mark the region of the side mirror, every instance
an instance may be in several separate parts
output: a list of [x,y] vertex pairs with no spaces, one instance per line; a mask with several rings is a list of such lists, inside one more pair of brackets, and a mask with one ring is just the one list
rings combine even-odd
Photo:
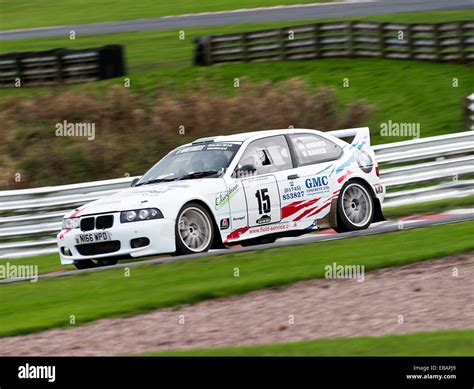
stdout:
[[235,169],[233,176],[235,178],[245,177],[253,175],[256,171],[256,167],[254,165],[250,164],[245,164],[247,165],[244,165],[239,168]]
[[140,179],[140,177],[137,177],[133,179],[130,184],[130,187],[135,187],[135,186]]

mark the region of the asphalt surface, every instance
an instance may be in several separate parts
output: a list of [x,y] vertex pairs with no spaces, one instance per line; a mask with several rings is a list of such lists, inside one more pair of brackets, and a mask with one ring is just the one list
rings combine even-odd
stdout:
[[379,15],[408,12],[413,12],[447,10],[461,10],[474,9],[474,2],[470,0],[394,0],[372,1],[362,0],[358,2],[317,4],[248,9],[208,13],[194,14],[141,19],[113,22],[106,22],[90,24],[50,27],[4,31],[0,32],[0,40],[12,40],[16,39],[69,36],[71,30],[75,31],[77,37],[88,35],[96,35],[123,32],[130,32],[186,28],[204,26],[212,26],[295,20],[302,20]]
[[[39,275],[38,279],[54,278],[71,276],[86,273],[92,273],[122,268],[128,268],[150,264],[160,264],[172,262],[184,261],[232,253],[232,254],[244,252],[264,250],[272,248],[294,246],[326,241],[379,234],[443,224],[448,224],[471,220],[474,220],[474,210],[469,209],[464,212],[458,213],[448,213],[436,215],[420,216],[415,216],[406,218],[399,220],[393,220],[382,222],[372,224],[369,229],[344,233],[331,233],[324,230],[320,233],[304,235],[297,238],[283,238],[278,240],[274,243],[266,244],[250,247],[243,247],[211,251],[206,253],[188,255],[172,257],[162,257],[134,262],[120,263],[116,265],[100,267],[89,269],[50,273]],[[30,281],[29,277],[28,278],[8,279],[0,280],[0,284]]]

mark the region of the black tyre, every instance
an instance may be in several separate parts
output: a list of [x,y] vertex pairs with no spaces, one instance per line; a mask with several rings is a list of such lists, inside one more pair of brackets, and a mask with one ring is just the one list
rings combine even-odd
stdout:
[[180,211],[176,220],[175,232],[176,242],[176,254],[189,254],[205,252],[209,250],[214,240],[214,229],[211,217],[207,209],[197,203],[192,203],[192,202],[185,205]]
[[363,184],[357,181],[349,181],[341,190],[337,207],[338,220],[337,227],[334,229],[338,232],[343,232],[366,229],[371,223],[374,216],[374,201],[368,188]]

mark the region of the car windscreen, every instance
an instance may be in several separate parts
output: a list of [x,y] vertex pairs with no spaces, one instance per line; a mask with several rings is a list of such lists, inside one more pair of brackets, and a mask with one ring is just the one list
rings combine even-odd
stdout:
[[207,177],[219,177],[223,175],[241,145],[236,143],[212,142],[213,143],[194,144],[180,147],[172,151],[162,159],[145,174],[136,185],[155,182]]

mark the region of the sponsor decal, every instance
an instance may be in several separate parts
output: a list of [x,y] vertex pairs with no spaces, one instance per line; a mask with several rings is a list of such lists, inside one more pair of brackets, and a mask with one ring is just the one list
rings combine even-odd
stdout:
[[362,151],[356,150],[355,154],[355,158],[358,165],[361,170],[365,173],[369,173],[372,171],[373,167],[373,161],[371,156],[367,153]]
[[243,216],[234,217],[233,216],[232,221],[237,221],[244,220],[245,218],[244,214]]
[[196,146],[190,146],[179,149],[176,152],[176,154],[181,154],[191,152],[201,151],[205,149],[206,147],[206,145],[198,145]]
[[307,194],[313,194],[325,192],[329,190],[329,182],[327,174],[322,176],[319,176],[306,179],[305,182],[306,190]]
[[223,218],[225,219],[221,219],[220,224],[220,229],[223,230],[229,228],[230,223],[229,218]]
[[284,189],[283,190],[282,199],[286,201],[289,200],[303,198],[304,196],[304,191],[302,190],[300,184],[295,186],[293,181],[289,181],[289,187],[282,188]]
[[227,237],[224,243],[226,243],[232,240],[238,239],[242,235],[249,230],[249,227],[247,226],[245,227],[239,228],[227,235]]
[[376,194],[380,194],[383,193],[383,186],[380,184],[376,184],[375,186],[374,184],[374,189]]
[[294,222],[286,222],[279,224],[275,225],[261,226],[253,227],[249,230],[249,234],[256,234],[265,233],[278,232],[287,230],[295,228],[297,228],[297,223],[293,221]]
[[200,144],[188,146],[176,149],[173,154],[180,154],[193,152],[208,151],[237,151],[241,145],[232,143],[218,142],[211,142],[204,144]]
[[290,216],[307,207],[312,205],[317,202],[319,198],[315,199],[306,201],[297,201],[284,206],[281,210],[281,215],[282,219],[284,219]]
[[262,216],[258,219],[256,221],[257,224],[263,224],[270,223],[271,221],[271,217],[268,215],[264,215]]
[[353,173],[352,170],[348,169],[346,173],[337,179],[338,183],[340,183],[347,179],[349,175],[350,176]]
[[235,184],[233,187],[229,188],[226,192],[218,193],[215,199],[215,209],[218,210],[228,203],[229,203],[232,198],[233,197],[237,194],[238,190],[238,184]]

